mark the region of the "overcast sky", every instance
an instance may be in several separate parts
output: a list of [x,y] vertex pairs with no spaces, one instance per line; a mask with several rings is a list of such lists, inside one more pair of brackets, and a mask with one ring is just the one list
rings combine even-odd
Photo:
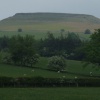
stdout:
[[12,16],[16,13],[20,13],[35,12],[53,12],[68,13],[86,14],[93,15],[100,18],[100,0],[0,0],[0,20],[6,18],[10,16]]

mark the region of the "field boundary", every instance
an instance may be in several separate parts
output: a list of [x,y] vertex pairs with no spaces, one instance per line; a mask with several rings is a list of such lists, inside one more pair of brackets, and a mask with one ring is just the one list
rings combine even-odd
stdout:
[[10,88],[8,87],[15,88],[23,88],[38,87],[100,87],[100,78],[88,78],[76,79],[78,78],[73,79],[59,78],[45,78],[37,76],[38,77],[20,77],[16,78],[8,77],[0,77],[0,88],[6,88],[4,87]]

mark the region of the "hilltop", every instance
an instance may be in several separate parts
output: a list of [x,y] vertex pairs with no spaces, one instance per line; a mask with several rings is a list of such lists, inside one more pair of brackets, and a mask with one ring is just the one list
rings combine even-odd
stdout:
[[25,30],[47,30],[45,31],[54,30],[59,30],[63,28],[64,29],[69,31],[82,32],[86,29],[88,28],[93,31],[94,29],[99,28],[100,24],[100,19],[96,17],[91,15],[81,14],[77,14],[61,13],[18,13],[13,16],[7,18],[0,21],[0,30],[12,31],[16,30],[20,27],[24,29]]
[[25,21],[29,20],[36,21],[60,21],[73,22],[73,21],[76,22],[87,22],[96,23],[100,23],[100,19],[95,17],[91,15],[81,14],[75,14],[61,13],[18,13],[13,16],[8,18],[7,18],[1,21],[9,21],[13,20],[11,21],[21,20]]

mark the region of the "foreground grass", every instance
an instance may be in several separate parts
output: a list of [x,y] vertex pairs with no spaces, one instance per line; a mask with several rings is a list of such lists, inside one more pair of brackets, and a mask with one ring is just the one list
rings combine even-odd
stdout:
[[100,98],[100,88],[0,88],[0,100],[99,100]]

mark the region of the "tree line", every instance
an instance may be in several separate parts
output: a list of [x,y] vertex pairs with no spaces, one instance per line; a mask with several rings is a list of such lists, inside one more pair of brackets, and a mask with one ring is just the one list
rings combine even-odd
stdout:
[[34,64],[38,62],[39,56],[47,57],[58,56],[62,56],[66,59],[81,60],[85,60],[89,62],[94,62],[92,63],[100,64],[99,61],[100,60],[98,55],[100,55],[100,35],[100,29],[98,29],[94,32],[95,33],[91,35],[91,39],[88,41],[82,41],[78,35],[72,32],[67,33],[69,34],[63,35],[61,32],[61,36],[57,37],[54,37],[54,35],[52,33],[48,32],[46,38],[44,39],[37,40],[33,37],[35,36],[27,35],[25,36],[17,35],[10,37],[10,38],[6,36],[2,37],[0,37],[0,62],[3,63],[19,65],[23,66],[27,66],[31,67],[35,65]]
[[52,33],[48,32],[47,35],[47,37],[43,40],[42,38],[40,41],[39,50],[39,54],[42,56],[50,57],[56,55],[63,55],[67,57],[72,55],[73,54],[74,54],[76,48],[80,46],[81,46],[82,42],[80,38],[77,34],[73,33],[69,33],[64,36],[65,35],[61,34],[62,35],[56,38],[54,37]]

